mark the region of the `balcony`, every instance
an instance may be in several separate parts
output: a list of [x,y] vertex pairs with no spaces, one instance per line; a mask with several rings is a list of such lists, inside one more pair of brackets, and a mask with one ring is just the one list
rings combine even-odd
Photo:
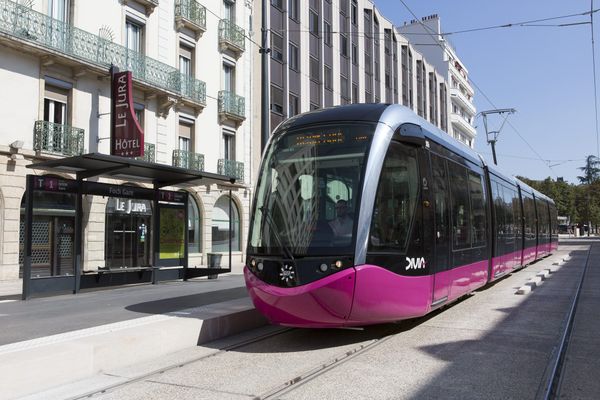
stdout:
[[187,100],[201,107],[205,104],[205,99],[199,98],[200,88],[204,86],[204,82],[190,78],[185,84],[178,69],[90,33],[8,0],[0,0],[0,32],[8,34],[12,46],[18,49],[23,49],[23,43],[31,44],[28,50],[39,55],[40,53],[51,60],[60,59],[64,64],[94,72],[105,77],[111,64],[122,70],[132,70],[134,80],[147,91],[158,91],[158,94]]
[[228,91],[218,91],[218,110],[220,121],[221,123],[227,120],[233,121],[238,125],[245,120],[245,98]]
[[244,181],[244,163],[232,160],[222,159],[218,159],[218,174],[223,175],[234,178],[238,181]]
[[203,109],[206,105],[206,83],[202,81],[198,80],[191,76],[180,73],[178,77],[179,84],[178,88],[182,96],[182,101],[196,108]]
[[468,122],[466,118],[459,114],[451,113],[450,118],[452,125],[462,132],[464,132],[466,136],[473,139],[476,135],[476,129]]
[[143,161],[151,163],[155,163],[155,145],[151,143],[144,143],[144,156],[142,157],[136,157],[136,161],[137,160]]
[[232,51],[238,59],[245,50],[245,31],[227,19],[221,19],[219,22],[219,45],[221,51],[228,50]]
[[477,113],[474,105],[460,89],[456,88],[451,88],[450,91],[451,98],[453,102],[456,102],[473,116]]
[[[138,3],[145,7],[146,11],[146,15],[150,15],[159,4],[159,0],[136,0],[134,1]],[[127,3],[131,2],[131,0],[122,0],[123,5],[127,5]]]
[[183,28],[188,28],[196,33],[196,40],[206,31],[206,8],[194,0],[175,0],[175,21],[177,30],[179,31]]
[[227,120],[230,120],[238,125],[245,120],[245,98],[228,91],[219,91],[218,96],[218,110],[220,121],[221,123]]
[[84,154],[84,141],[85,133],[83,129],[72,127],[68,125],[63,125],[45,121],[36,121],[34,127],[34,151],[42,153],[49,153],[57,155],[72,156],[80,155]]
[[202,154],[195,153],[182,150],[173,150],[172,162],[173,166],[188,169],[199,171],[204,171],[204,155]]

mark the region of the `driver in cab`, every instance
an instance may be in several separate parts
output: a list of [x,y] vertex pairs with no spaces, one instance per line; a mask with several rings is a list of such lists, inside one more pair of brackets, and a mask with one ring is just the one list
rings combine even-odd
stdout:
[[353,221],[349,213],[347,201],[343,200],[339,200],[336,204],[336,218],[329,222],[329,224],[333,232],[336,237],[351,236],[353,227]]

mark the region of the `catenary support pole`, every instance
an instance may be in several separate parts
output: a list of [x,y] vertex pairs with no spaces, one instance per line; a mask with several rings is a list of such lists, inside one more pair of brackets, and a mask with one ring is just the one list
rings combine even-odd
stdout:
[[262,0],[261,30],[262,36],[261,47],[259,51],[261,54],[261,151],[264,151],[270,135],[270,122],[269,99],[269,75],[268,71],[269,65],[269,54],[270,50],[268,47],[268,28],[267,19],[269,2]]

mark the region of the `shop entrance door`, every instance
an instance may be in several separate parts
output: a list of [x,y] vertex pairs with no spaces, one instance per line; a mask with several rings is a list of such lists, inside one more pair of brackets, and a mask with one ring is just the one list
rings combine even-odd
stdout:
[[[148,204],[141,206],[135,204],[145,204],[139,201],[134,203],[130,200],[120,204],[121,199],[111,199],[118,207],[107,207],[106,224],[106,266],[110,268],[134,268],[150,266],[151,244],[150,236],[152,215]],[[147,212],[134,212],[134,210],[143,210]]]

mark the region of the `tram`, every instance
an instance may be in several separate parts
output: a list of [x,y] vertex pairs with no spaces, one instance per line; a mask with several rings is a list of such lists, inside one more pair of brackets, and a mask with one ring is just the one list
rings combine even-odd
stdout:
[[555,251],[558,245],[557,211],[553,201],[524,183],[503,173],[469,148],[457,142],[406,107],[386,104],[355,104],[314,111],[296,116],[282,123],[274,132],[263,156],[252,212],[244,272],[247,289],[256,308],[274,324],[299,327],[344,327],[382,323],[422,316]]

